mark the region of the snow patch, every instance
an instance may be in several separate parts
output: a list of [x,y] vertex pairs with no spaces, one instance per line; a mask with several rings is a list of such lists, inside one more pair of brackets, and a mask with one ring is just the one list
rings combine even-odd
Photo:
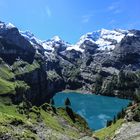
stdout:
[[15,27],[12,23],[8,23],[7,25],[6,23],[6,28],[11,29],[11,28],[15,28]]
[[55,41],[59,41],[58,42],[62,40],[59,36],[53,36],[55,37],[51,38],[51,40]]
[[74,50],[82,52],[84,52],[84,49],[82,49],[78,46],[80,45],[75,44],[77,45],[73,45],[66,48],[66,50],[71,51],[69,50]]
[[42,41],[36,38],[33,33],[32,33],[28,31],[19,31],[21,35],[29,41],[32,45],[36,44],[41,45]]
[[42,45],[44,49],[50,51],[54,51],[54,48],[51,46],[53,45],[46,42],[43,42]]
[[126,30],[117,29],[113,30],[102,29],[94,32],[90,32],[82,36],[81,37],[79,41],[76,45],[72,45],[74,46],[70,48],[67,48],[67,50],[73,49],[78,50],[82,52],[84,51],[84,50],[80,48],[80,46],[83,42],[84,43],[85,40],[87,40],[98,45],[99,46],[98,50],[103,50],[101,51],[107,50],[109,51],[114,50],[116,43],[119,43],[127,34],[127,36],[131,36],[135,35]]

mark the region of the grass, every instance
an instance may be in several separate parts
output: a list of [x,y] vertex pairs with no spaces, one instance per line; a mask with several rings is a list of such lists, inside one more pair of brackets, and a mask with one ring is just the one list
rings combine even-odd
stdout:
[[4,115],[2,116],[4,117],[0,117],[0,122],[3,122],[2,118],[3,119],[7,119],[7,117],[9,121],[9,118],[15,118],[24,120],[26,123],[26,119],[25,121],[26,117],[23,115],[18,113],[16,106],[17,105],[11,105],[13,104],[7,105],[3,104],[5,103],[0,102],[0,110],[1,116]]
[[63,128],[59,123],[57,119],[57,117],[53,116],[49,113],[41,109],[41,115],[43,118],[43,119],[47,126],[60,132],[63,132]]
[[16,94],[16,88],[19,89],[18,93],[28,90],[30,87],[23,81],[19,81],[13,82],[5,80],[1,78],[0,79],[0,95],[5,95]]
[[[65,113],[64,113],[65,111],[63,109],[59,110],[61,109],[57,109],[57,114],[55,114],[52,112],[53,111],[49,109],[49,111],[44,111],[41,107],[40,109],[40,118],[42,118],[42,119],[46,125],[46,127],[50,128],[54,131],[53,132],[59,135],[59,133],[64,134],[68,136],[72,139],[79,138],[79,131],[75,129],[71,128],[73,127],[76,128],[75,126],[77,125],[75,124],[70,120],[69,116]],[[30,116],[32,120],[32,122],[36,122],[37,118],[38,118],[37,114],[38,114],[38,111],[36,115],[36,113],[34,113],[37,111],[35,111],[33,112],[32,113],[31,111]]]
[[[65,110],[66,109],[59,108],[61,109],[55,109],[57,110],[57,114],[53,113],[53,109],[52,111],[51,108],[47,108],[49,109],[45,111],[40,107],[33,106],[32,108],[28,110],[29,115],[21,114],[17,111],[20,109],[20,110],[23,108],[19,108],[19,106],[15,105],[14,106],[10,100],[9,98],[7,102],[11,102],[11,104],[8,105],[6,101],[8,97],[4,97],[0,98],[0,135],[8,133],[14,138],[17,138],[22,139],[20,138],[29,139],[33,139],[37,140],[38,139],[37,134],[31,131],[33,129],[29,129],[37,125],[41,122],[42,123],[43,121],[45,125],[48,130],[50,129],[54,135],[52,135],[52,138],[54,138],[60,135],[65,135],[72,139],[79,139],[80,135],[80,132],[86,133],[87,131],[83,129],[86,126],[82,123],[85,123],[83,119],[78,117],[77,115],[76,119],[76,123],[73,123],[69,116],[67,114]],[[18,130],[22,128],[21,133],[18,133]],[[23,106],[24,107],[23,109],[25,109],[25,107]],[[44,132],[46,131],[44,130],[43,130]],[[50,136],[51,138],[51,133]]]
[[95,133],[92,134],[94,135],[100,139],[101,140],[105,140],[107,137],[108,139],[114,136],[116,130],[121,127],[122,123],[123,123],[123,119],[118,120],[115,124],[110,125],[112,126],[107,127],[95,132]]
[[48,72],[47,70],[48,79],[49,79],[53,81],[55,79],[61,78],[60,77],[55,71],[51,70],[49,70]]
[[16,75],[18,76],[21,75],[28,73],[30,73],[30,72],[35,70],[36,69],[40,67],[40,66],[36,60],[31,64],[30,64],[24,61],[16,61],[13,65],[12,67],[15,74]]
[[16,87],[21,89],[23,91],[30,89],[30,86],[26,83],[23,81],[16,80],[15,85]]
[[10,80],[14,78],[14,72],[13,74],[9,67],[5,64],[1,64],[0,67],[0,77],[3,79]]
[[47,126],[58,132],[62,133],[68,136],[72,139],[77,138],[77,140],[80,136],[80,132],[91,134],[89,131],[88,127],[84,119],[80,117],[81,116],[75,114],[76,116],[76,122],[74,123],[68,115],[65,109],[64,108],[60,108],[56,109],[57,114],[54,114],[52,110],[51,111],[49,107],[49,111],[44,111],[42,108],[41,111],[40,109],[41,115],[46,125]]
[[0,79],[0,95],[7,94],[15,94],[15,86],[14,82],[12,82],[5,80],[1,78]]
[[[8,132],[10,131],[8,125],[9,124],[12,122],[22,122],[24,124],[29,125],[35,123],[37,123],[38,115],[36,114],[40,114],[40,116],[45,123],[47,127],[48,127],[61,133],[65,133],[65,134],[70,136],[71,137],[77,137],[79,136],[78,132],[74,131],[76,130],[70,129],[68,127],[64,127],[60,122],[61,117],[66,119],[67,125],[73,126],[73,127],[78,124],[74,124],[64,110],[60,110],[57,115],[50,111],[44,111],[43,109],[33,106],[32,111],[31,110],[29,117],[30,115],[30,123],[29,121],[24,114],[20,114],[17,110],[17,106],[15,105],[9,104],[11,105],[6,105],[1,101],[7,100],[7,96],[5,100],[3,96],[3,100],[1,97],[0,102],[0,121],[1,127],[3,126],[3,127],[0,131],[0,133],[3,133],[3,131]],[[24,136],[29,134],[29,136],[31,136],[29,132],[28,132],[24,134]],[[6,128],[4,127],[6,124],[7,126]],[[9,98],[8,101],[9,102],[10,102]],[[12,131],[11,133],[13,133]],[[63,116],[60,116],[61,115]]]
[[61,116],[66,122],[66,123],[73,127],[77,129],[77,132],[75,129],[75,131],[71,129],[72,130],[68,129],[67,133],[71,136],[77,137],[78,139],[79,135],[79,131],[82,132],[89,133],[87,134],[91,135],[91,132],[88,128],[88,126],[85,120],[80,116],[76,114],[75,115],[76,117],[75,118],[76,122],[74,123],[67,114],[68,113],[64,110],[66,109],[60,108],[59,107],[57,111],[60,117]]
[[[60,108],[58,110],[59,115],[65,119],[68,123],[76,127],[77,128],[82,127],[80,128],[85,127],[86,127],[85,124],[86,123],[85,120],[83,120],[80,116],[75,114],[77,121],[74,123],[73,122],[67,114],[68,113],[64,110],[66,109]],[[77,119],[77,118],[78,118],[79,119]]]
[[[16,82],[14,81],[15,77],[15,75],[12,71],[11,67],[10,67],[6,64],[5,64],[3,60],[0,59],[0,95],[13,94],[15,94],[16,93],[15,88],[19,88],[23,90],[24,89],[26,90],[30,87],[23,81],[16,81]],[[30,70],[32,69],[34,68],[31,68],[36,66],[35,62],[33,65],[32,64]],[[19,63],[21,64],[20,61]],[[18,65],[17,66],[18,68]]]
[[17,128],[18,131],[18,127],[19,124],[21,128],[25,126],[25,125],[27,126],[31,126],[32,124],[26,117],[24,114],[20,114],[17,110],[17,106],[15,105],[5,105],[2,101],[2,100],[6,100],[7,98],[5,99],[1,99],[0,102],[0,135],[2,135],[8,133],[13,137],[19,139],[17,138],[22,139],[20,138],[28,139],[32,138],[32,139],[36,140],[36,136],[31,131],[26,128],[25,127],[21,133],[17,133],[19,132],[17,131],[14,131],[14,129],[11,129],[11,125],[14,125],[12,126]]

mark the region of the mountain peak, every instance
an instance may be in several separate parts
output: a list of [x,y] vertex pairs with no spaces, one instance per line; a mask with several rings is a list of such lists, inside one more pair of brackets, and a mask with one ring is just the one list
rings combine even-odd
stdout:
[[15,27],[12,23],[8,23],[7,25],[6,23],[6,28],[12,29],[10,28],[15,28]]
[[57,41],[62,41],[62,39],[58,36],[57,35],[52,38],[51,39],[51,40],[55,41],[59,42]]
[[133,36],[134,34],[127,30],[116,29],[110,30],[102,28],[101,30],[97,30],[97,31],[90,32],[84,35],[82,35],[79,41],[76,45],[79,46],[84,43],[84,41],[88,40],[89,41],[98,45],[99,49],[98,47],[98,50],[107,50],[109,51],[114,49],[115,48],[115,44],[120,42],[126,35],[129,36]]

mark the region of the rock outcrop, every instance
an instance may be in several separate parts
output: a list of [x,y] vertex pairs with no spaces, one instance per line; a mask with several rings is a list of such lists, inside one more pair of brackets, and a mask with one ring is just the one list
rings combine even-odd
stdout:
[[127,122],[129,123],[124,123],[120,129],[116,131],[115,135],[113,139],[114,140],[139,140],[140,138],[140,123],[132,122]]

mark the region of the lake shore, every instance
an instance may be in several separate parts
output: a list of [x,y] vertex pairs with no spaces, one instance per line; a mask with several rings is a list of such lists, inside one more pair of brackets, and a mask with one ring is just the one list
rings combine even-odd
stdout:
[[92,93],[88,91],[84,90],[79,90],[81,89],[76,90],[72,90],[66,89],[60,92],[68,93],[75,92],[73,93],[82,94],[94,94],[96,93]]

